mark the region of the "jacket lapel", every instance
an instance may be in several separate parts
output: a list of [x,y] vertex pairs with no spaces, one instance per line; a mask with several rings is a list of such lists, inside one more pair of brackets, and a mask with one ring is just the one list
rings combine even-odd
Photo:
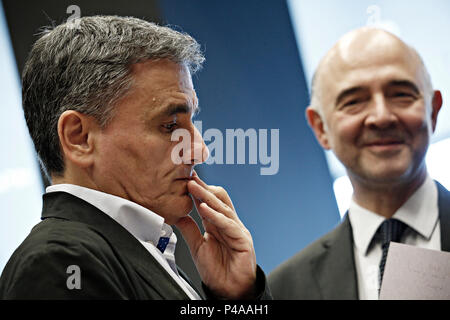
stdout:
[[189,284],[202,299],[202,300],[206,300],[206,298],[202,292],[200,292],[196,286],[186,274],[184,271],[177,266],[177,269],[180,276]]
[[[313,274],[318,284],[321,294],[324,299],[358,299],[358,292],[356,271],[354,262],[353,241],[352,231],[349,219],[347,214],[342,223],[322,242],[323,250],[311,261]],[[450,192],[444,187],[436,181],[438,188],[438,202],[441,231],[441,249],[444,251],[450,251]]]
[[42,219],[53,217],[60,218],[83,223],[94,229],[105,238],[118,253],[129,261],[141,278],[145,282],[159,293],[163,299],[190,299],[183,290],[136,238],[118,223],[101,211],[87,202],[68,193],[62,192],[53,192],[44,195]]
[[438,203],[440,224],[441,238],[441,251],[450,251],[450,192],[444,187],[436,181],[436,184],[438,188]]
[[356,274],[352,241],[352,231],[348,215],[346,215],[343,222],[323,240],[322,247],[322,252],[317,255],[311,262],[313,275],[317,282],[323,299],[330,300],[354,300],[358,299],[357,279]]

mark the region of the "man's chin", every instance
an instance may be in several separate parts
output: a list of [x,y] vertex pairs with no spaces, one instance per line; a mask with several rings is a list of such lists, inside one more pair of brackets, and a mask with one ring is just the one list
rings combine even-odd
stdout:
[[165,223],[172,225],[176,224],[176,223],[179,219],[184,217],[186,216],[192,211],[193,207],[193,202],[190,196],[186,195],[187,196],[183,196],[179,199],[173,201],[171,207],[170,211],[165,218]]
[[387,187],[402,183],[406,180],[408,180],[409,174],[409,170],[404,168],[394,168],[390,167],[392,168],[387,168],[378,170],[374,170],[374,168],[371,170],[367,170],[362,174],[356,174],[361,178],[366,181],[367,184],[375,186],[385,186]]

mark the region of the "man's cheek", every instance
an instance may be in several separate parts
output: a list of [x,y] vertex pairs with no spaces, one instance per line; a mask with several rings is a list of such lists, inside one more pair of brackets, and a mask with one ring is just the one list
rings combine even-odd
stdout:
[[358,133],[353,124],[348,124],[344,122],[332,133],[328,136],[331,136],[331,140],[336,144],[349,146],[350,145],[354,143],[358,140]]

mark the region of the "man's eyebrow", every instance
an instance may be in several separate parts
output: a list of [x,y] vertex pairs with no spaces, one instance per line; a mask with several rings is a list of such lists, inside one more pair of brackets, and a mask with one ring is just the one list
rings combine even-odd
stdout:
[[419,95],[421,94],[419,88],[412,82],[408,80],[392,80],[394,81],[390,81],[386,86],[387,87],[397,86],[398,87],[406,87],[414,91],[415,93],[415,94]]
[[355,86],[357,87],[352,87],[345,90],[341,92],[338,96],[335,101],[335,106],[338,106],[345,97],[352,94],[362,91],[366,91],[367,89],[367,88],[360,86]]
[[191,113],[194,115],[199,113],[200,109],[198,106],[193,107],[185,104],[171,104],[164,108],[164,110],[159,114],[164,117],[169,117],[178,114],[182,113],[183,114]]

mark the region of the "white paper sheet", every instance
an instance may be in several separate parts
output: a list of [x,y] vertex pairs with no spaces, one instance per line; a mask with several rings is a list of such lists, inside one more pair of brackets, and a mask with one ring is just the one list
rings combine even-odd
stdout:
[[412,299],[417,300],[450,300],[450,253],[420,248],[408,245],[391,242],[387,258],[380,295],[380,300],[408,300]]

